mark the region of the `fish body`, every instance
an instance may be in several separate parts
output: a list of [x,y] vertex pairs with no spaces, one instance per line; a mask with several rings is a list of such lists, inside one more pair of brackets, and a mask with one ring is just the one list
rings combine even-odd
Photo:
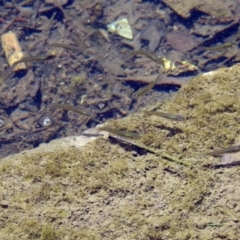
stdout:
[[207,47],[201,47],[202,50],[219,50],[235,46],[237,44],[234,42],[229,42],[219,45]]
[[47,55],[45,56],[34,56],[24,57],[13,63],[13,64],[9,69],[8,68],[4,74],[3,80],[5,80],[9,77],[12,76],[12,75],[17,64],[21,63],[37,61],[38,62],[54,59],[53,58],[56,56],[52,55]]
[[152,82],[145,86],[141,88],[135,92],[131,95],[133,99],[138,99],[139,97],[144,95],[151,91],[151,90],[154,86],[155,85],[155,81]]
[[132,54],[135,55],[143,55],[157,63],[163,65],[163,58],[159,56],[152,52],[141,50],[135,50],[137,51],[133,51]]
[[136,99],[146,94],[151,91],[151,90],[157,82],[158,82],[162,75],[160,73],[155,80],[151,82],[147,85],[146,86],[141,88],[135,92],[131,95],[133,99]]
[[109,132],[110,134],[115,135],[117,136],[126,138],[131,139],[139,139],[140,137],[141,136],[137,133],[131,132],[120,130],[114,128],[106,127],[99,127],[98,130],[103,131]]
[[183,121],[186,119],[183,116],[170,113],[163,112],[153,111],[142,111],[146,114],[149,115],[153,115],[162,117],[168,119],[178,121]]
[[61,43],[51,43],[47,46],[54,47],[56,47],[63,48],[67,50],[75,51],[79,50],[80,51],[79,47],[67,44]]
[[53,59],[56,56],[52,55],[47,55],[45,56],[36,56],[24,57],[19,60],[15,62],[14,63],[12,66],[13,69],[17,64],[25,62],[31,62],[35,61],[39,62]]
[[65,104],[53,104],[54,107],[59,108],[63,108],[61,109],[72,111],[77,113],[81,115],[87,116],[88,117],[92,117],[92,116],[91,112],[90,114],[88,110],[83,107],[77,107]]
[[204,156],[208,155],[211,156],[216,156],[221,155],[227,153],[231,153],[240,151],[240,145],[234,145],[227,148],[218,150],[216,150],[211,152],[207,152],[202,154]]

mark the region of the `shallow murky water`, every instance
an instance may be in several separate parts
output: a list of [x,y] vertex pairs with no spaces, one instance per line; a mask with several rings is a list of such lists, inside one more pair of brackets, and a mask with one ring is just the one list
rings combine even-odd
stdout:
[[[86,129],[112,118],[121,118],[142,107],[160,101],[166,101],[185,83],[198,74],[225,66],[230,66],[239,61],[238,46],[238,22],[240,10],[231,1],[226,1],[221,7],[223,15],[215,16],[210,12],[197,6],[189,7],[189,17],[171,5],[171,1],[136,1],[132,0],[106,1],[65,1],[32,1],[1,1],[0,24],[0,30],[1,36],[11,31],[15,34],[25,56],[54,56],[45,61],[36,61],[26,62],[26,70],[12,72],[2,44],[1,46],[0,65],[3,73],[0,88],[0,157],[38,146],[41,142],[47,142],[55,138],[80,134]],[[118,35],[117,30],[113,33],[108,31],[107,25],[123,18],[127,20],[133,36],[130,40]],[[88,116],[55,106],[55,103],[84,108],[89,114]],[[156,79],[160,73],[162,77],[151,89],[139,97],[134,98],[134,93],[143,88]],[[156,57],[160,58],[160,62],[156,61]],[[10,76],[4,77],[10,72]]]

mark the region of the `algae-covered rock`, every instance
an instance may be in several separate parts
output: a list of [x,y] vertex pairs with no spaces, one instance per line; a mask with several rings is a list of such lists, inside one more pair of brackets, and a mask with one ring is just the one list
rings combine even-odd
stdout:
[[228,0],[225,1],[219,0],[172,0],[164,0],[162,1],[174,10],[174,11],[183,17],[186,18],[190,17],[191,11],[191,10],[196,9],[194,10],[199,10],[217,18],[220,17],[231,17],[231,13],[230,8],[231,7],[237,3],[232,2],[234,1]]
[[[172,121],[155,116],[146,116],[140,112],[120,120],[111,120],[107,125],[124,130],[142,132],[142,138],[136,141],[136,145],[101,138],[89,140],[87,144],[77,145],[79,138],[57,142],[1,160],[0,165],[0,217],[1,239],[131,239],[237,239],[238,234],[240,213],[238,204],[240,196],[237,184],[240,180],[239,167],[215,169],[208,166],[219,163],[220,157],[205,156],[201,158],[201,153],[230,146],[235,143],[240,131],[240,94],[239,90],[240,72],[240,64],[230,68],[221,69],[195,78],[186,85],[169,101],[165,103],[159,103],[147,109],[177,113],[183,116],[187,119],[181,122]],[[189,166],[181,165],[164,157],[165,153],[180,160]],[[148,151],[136,146],[144,145],[155,151]]]

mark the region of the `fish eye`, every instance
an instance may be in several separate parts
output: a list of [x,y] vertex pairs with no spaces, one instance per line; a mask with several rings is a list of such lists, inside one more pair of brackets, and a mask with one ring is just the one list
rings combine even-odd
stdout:
[[45,115],[41,116],[41,117],[38,122],[38,126],[41,127],[50,127],[54,125],[55,121],[55,120],[52,116]]

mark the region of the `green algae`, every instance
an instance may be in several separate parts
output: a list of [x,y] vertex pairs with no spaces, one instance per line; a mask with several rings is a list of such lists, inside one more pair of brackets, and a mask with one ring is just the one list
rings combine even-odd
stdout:
[[[144,124],[144,131],[136,146],[123,145],[119,142],[102,139],[98,139],[81,149],[73,147],[33,155],[23,154],[21,158],[4,160],[0,164],[0,178],[2,185],[0,189],[3,194],[0,198],[2,239],[16,239],[16,235],[23,239],[162,239],[236,239],[238,228],[235,219],[240,217],[237,205],[239,198],[234,184],[240,180],[239,168],[214,170],[205,167],[206,164],[219,162],[219,158],[209,157],[199,158],[200,154],[216,148],[223,148],[235,143],[240,131],[240,98],[237,77],[239,73],[239,65],[229,69],[224,69],[218,74],[211,74],[195,78],[187,85],[182,88],[170,101],[163,104],[159,103],[147,109],[171,112],[177,112],[186,117],[186,122],[174,122],[154,116],[147,117],[139,112],[123,119],[109,122],[110,127],[131,131],[141,132]],[[166,161],[162,155],[154,154],[157,152],[166,153],[185,163],[190,167],[181,166],[176,162]],[[216,222],[233,221],[229,224],[212,228],[207,224]],[[143,145],[148,147],[151,151],[143,151]]]

